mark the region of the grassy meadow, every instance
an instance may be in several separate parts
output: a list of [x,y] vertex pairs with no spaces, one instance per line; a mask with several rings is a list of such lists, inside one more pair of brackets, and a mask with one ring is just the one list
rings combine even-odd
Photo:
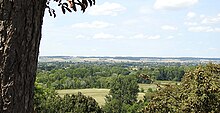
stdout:
[[[72,89],[60,90],[56,90],[60,96],[64,96],[66,94],[78,94],[76,93],[80,92],[85,95],[88,96],[93,97],[99,104],[101,106],[105,104],[105,96],[108,94],[109,90],[110,89],[102,89],[92,88],[90,89]],[[138,84],[140,89],[143,88],[144,90],[144,92],[148,92],[146,91],[150,88],[152,88],[152,90],[156,90],[157,87],[156,84]],[[157,81],[156,83],[163,85],[164,84],[174,84],[177,82],[167,81]],[[143,98],[145,94],[146,93],[141,92],[139,92],[138,95],[138,100],[144,99]]]
[[92,97],[98,102],[100,106],[104,105],[105,103],[104,97],[108,94],[109,90],[110,89],[101,89],[93,88],[91,89],[71,89],[61,90],[57,90],[58,93],[61,97],[65,95],[66,94],[78,94],[76,93],[80,92],[85,95],[88,96]]

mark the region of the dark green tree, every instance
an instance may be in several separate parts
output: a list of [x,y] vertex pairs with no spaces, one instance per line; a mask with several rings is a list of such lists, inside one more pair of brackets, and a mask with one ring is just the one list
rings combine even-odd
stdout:
[[132,76],[122,76],[118,75],[120,76],[113,77],[110,86],[110,91],[108,95],[106,97],[106,104],[103,109],[108,113],[125,113],[127,109],[126,106],[127,105],[133,105],[137,100],[138,91],[139,86],[138,86],[136,77]]
[[175,86],[169,85],[167,86],[158,91],[156,94],[146,107],[144,111],[145,112],[155,113],[155,112],[159,113],[163,113],[167,112],[176,113],[190,112],[201,113],[218,113],[220,110],[220,65],[214,64],[209,64],[205,66],[204,67],[200,66],[196,69],[193,71],[186,73],[180,85],[173,85]]

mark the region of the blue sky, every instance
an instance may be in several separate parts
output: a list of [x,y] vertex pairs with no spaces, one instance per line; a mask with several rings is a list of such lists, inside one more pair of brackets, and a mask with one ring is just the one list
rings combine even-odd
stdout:
[[40,51],[40,56],[50,56],[57,55],[62,56],[66,55],[71,56],[142,56],[149,57],[153,56],[164,57],[220,57],[220,6],[219,8],[220,0],[119,0],[95,0],[97,1],[96,5],[90,8],[83,14],[82,12],[62,14],[60,8],[52,5],[56,10],[57,16],[56,18],[50,17],[48,12],[46,11],[44,19],[43,30]]

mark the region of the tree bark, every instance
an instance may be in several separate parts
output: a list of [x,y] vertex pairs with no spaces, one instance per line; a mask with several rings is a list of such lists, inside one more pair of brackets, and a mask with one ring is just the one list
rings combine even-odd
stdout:
[[0,0],[0,113],[33,113],[34,108],[33,103],[34,89],[34,85],[36,73],[40,41],[41,37],[41,28],[42,26],[45,7],[47,0]]

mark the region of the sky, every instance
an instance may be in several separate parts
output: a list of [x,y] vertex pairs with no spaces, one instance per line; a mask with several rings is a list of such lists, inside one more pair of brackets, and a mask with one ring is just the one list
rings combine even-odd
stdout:
[[62,14],[60,7],[53,3],[50,5],[56,10],[57,18],[50,17],[47,9],[44,18],[42,36],[40,48],[40,56],[131,56],[135,57],[139,56],[144,57],[220,57],[220,6],[219,8],[220,0],[96,0],[96,5],[87,9],[85,13],[81,12]]

